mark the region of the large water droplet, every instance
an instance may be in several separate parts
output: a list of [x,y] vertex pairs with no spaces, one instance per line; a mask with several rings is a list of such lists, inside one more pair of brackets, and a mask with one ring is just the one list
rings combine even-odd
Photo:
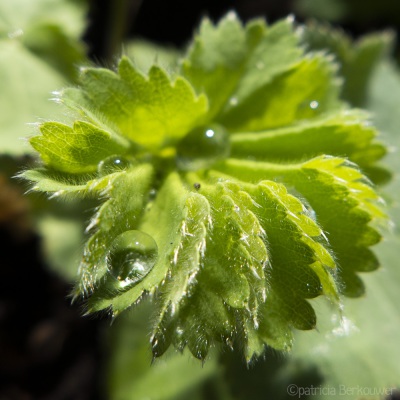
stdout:
[[216,124],[214,124],[207,127],[201,127],[197,128],[192,131],[178,143],[177,150],[177,165],[180,170],[196,170],[206,168],[210,166],[217,161],[227,157],[230,151],[230,146],[229,135],[223,127]]
[[113,155],[101,161],[98,165],[98,172],[100,176],[104,176],[127,169],[131,164],[131,162],[126,158],[122,156],[118,155]]
[[143,279],[150,271],[153,267],[157,259],[158,253],[157,244],[151,236],[143,232],[136,230],[131,230],[123,233],[116,237],[111,246],[108,262],[109,271],[119,282],[121,287],[136,283]]

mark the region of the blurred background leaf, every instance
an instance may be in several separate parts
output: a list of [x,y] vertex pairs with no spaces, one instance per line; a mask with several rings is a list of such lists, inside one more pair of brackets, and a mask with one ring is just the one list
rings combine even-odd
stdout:
[[56,104],[50,101],[52,91],[60,89],[76,79],[78,70],[77,65],[85,61],[85,47],[80,40],[85,24],[85,16],[86,8],[83,2],[68,0],[16,0],[14,1],[1,1],[0,6],[0,80],[2,84],[2,92],[0,98],[0,153],[16,154],[31,153],[31,148],[20,140],[30,134],[33,129],[26,124],[35,122],[40,118],[46,119],[58,117],[62,115]]
[[381,24],[389,25],[394,24],[398,25],[400,21],[400,3],[390,0],[382,0],[378,2],[374,0],[297,0],[295,3],[295,9],[301,15],[308,18],[313,17],[327,21],[344,24],[352,24],[360,28],[367,27],[371,30],[371,23],[375,29]]
[[179,59],[182,55],[180,51],[174,47],[170,46],[163,46],[144,39],[133,39],[126,42],[124,46],[124,53],[132,60],[135,67],[144,73],[147,73],[151,66],[155,64],[165,69],[170,73],[174,73],[178,64]]
[[[150,362],[152,356],[148,338],[150,326],[152,308],[148,306],[150,302],[143,302],[133,310],[128,311],[116,319],[109,331],[110,357],[106,372],[109,385],[109,395],[112,400],[141,400],[145,399],[160,400],[203,399],[207,392],[207,385],[217,376],[221,375],[222,369],[218,364],[215,356],[202,366],[201,362],[193,359],[187,351],[180,353],[173,349],[169,349],[164,360],[156,360],[154,364]],[[216,393],[211,398],[223,398],[215,397]]]

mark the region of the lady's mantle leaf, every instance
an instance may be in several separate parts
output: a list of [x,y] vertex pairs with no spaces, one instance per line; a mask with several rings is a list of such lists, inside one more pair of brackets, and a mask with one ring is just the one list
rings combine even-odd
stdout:
[[370,226],[370,222],[374,219],[381,219],[385,217],[377,204],[381,201],[379,197],[354,164],[340,158],[320,157],[298,165],[292,165],[278,166],[260,162],[254,162],[230,159],[221,166],[220,170],[238,178],[248,181],[256,182],[262,179],[278,178],[290,188],[293,188],[313,214],[327,236],[328,241],[336,256],[336,261],[340,267],[338,273],[342,286],[340,290],[349,296],[359,296],[365,291],[362,282],[356,275],[355,271],[370,271],[376,269],[379,265],[375,255],[367,248],[379,242],[380,236],[376,229]]
[[42,135],[36,136],[30,140],[32,146],[40,153],[42,158],[49,166],[62,172],[77,173],[96,171],[98,166],[99,162],[112,155],[126,152],[129,146],[128,142],[123,140],[115,135],[111,136],[109,132],[103,130],[89,123],[81,121],[76,121],[72,128],[64,124],[53,122],[44,123],[39,127]]
[[211,346],[218,344],[242,349],[247,361],[262,353],[266,344],[286,351],[292,344],[292,329],[314,329],[317,317],[308,299],[323,295],[337,306],[340,292],[354,297],[363,293],[363,285],[356,272],[377,269],[378,261],[369,248],[380,240],[380,236],[373,222],[385,217],[379,206],[379,197],[359,167],[370,172],[385,153],[385,147],[376,140],[376,133],[361,111],[347,110],[338,98],[340,87],[332,60],[321,54],[304,54],[289,19],[268,27],[261,21],[253,21],[243,27],[232,13],[218,24],[204,21],[186,58],[181,62],[182,76],[171,80],[161,68],[153,66],[145,77],[123,57],[116,73],[103,69],[88,69],[83,72],[81,88],[65,90],[61,101],[81,113],[81,119],[71,128],[55,122],[41,125],[42,135],[32,138],[32,145],[41,153],[45,167],[22,174],[34,182],[34,190],[46,191],[54,195],[91,196],[104,200],[90,224],[75,294],[87,296],[88,312],[107,309],[115,316],[147,295],[152,299],[155,310],[151,341],[154,356],[161,356],[171,344],[182,350],[186,345],[196,358],[205,359]]
[[117,127],[121,135],[151,150],[156,150],[168,144],[172,144],[201,122],[208,108],[206,96],[202,95],[197,98],[190,84],[182,76],[172,80],[161,67],[153,66],[146,77],[136,70],[127,58],[122,58],[118,70],[118,74],[105,69],[95,68],[89,68],[84,70],[81,77],[82,85],[81,89],[70,89],[65,91],[64,95],[65,101],[82,110],[84,115],[90,118],[94,109],[96,115],[100,115],[106,125]]
[[297,39],[290,20],[282,21],[270,27],[266,27],[265,22],[261,20],[252,21],[244,28],[232,11],[215,27],[209,19],[204,19],[189,51],[187,58],[183,61],[182,72],[199,92],[205,92],[210,101],[211,108],[210,112],[211,116],[217,114],[225,104],[232,105],[240,103],[255,91],[270,82],[276,76],[288,71],[301,57],[302,51],[297,45]]
[[239,133],[231,135],[231,157],[244,158],[250,153],[254,159],[262,161],[264,160],[280,162],[287,162],[300,161],[307,157],[313,157],[323,154],[327,154],[341,156],[345,154],[363,168],[372,167],[374,163],[383,157],[387,153],[384,145],[376,140],[377,132],[368,120],[366,114],[356,110],[347,110],[327,115],[283,128],[254,133],[252,132]]

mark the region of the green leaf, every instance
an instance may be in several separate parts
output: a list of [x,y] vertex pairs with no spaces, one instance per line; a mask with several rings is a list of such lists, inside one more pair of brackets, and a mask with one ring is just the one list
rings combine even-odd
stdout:
[[399,22],[399,4],[390,0],[382,0],[378,2],[371,0],[354,0],[350,1],[342,0],[297,0],[296,8],[301,15],[307,18],[314,17],[321,20],[330,21],[337,23],[343,23],[347,25],[357,26],[360,31],[367,31],[373,27],[376,21],[384,21],[385,26],[396,26]]
[[288,70],[300,57],[302,52],[297,46],[297,39],[294,33],[291,20],[282,21],[272,26],[267,28],[262,20],[252,21],[244,28],[232,11],[215,26],[208,19],[204,19],[189,51],[187,56],[183,61],[182,72],[192,83],[198,92],[205,92],[210,100],[210,116],[214,116],[225,105],[240,103],[256,90],[266,85],[276,76]]
[[[0,106],[2,110],[0,118],[2,153],[21,154],[32,151],[20,138],[28,135],[32,129],[25,124],[36,120],[38,115],[49,118],[51,116],[60,115],[56,104],[49,102],[52,91],[64,85],[65,81],[60,74],[30,52],[18,41],[0,40],[0,78],[3,83],[2,95],[0,99]],[[32,75],[36,78],[31,79]]]
[[69,36],[77,38],[81,34],[85,24],[84,17],[84,8],[82,3],[72,0],[38,0],[34,2],[27,0],[16,0],[12,2],[2,2],[1,6],[0,33],[5,34],[15,32],[18,28],[24,31],[27,27],[44,25],[50,21],[52,21],[61,27]]
[[[109,277],[108,272],[107,257],[114,239],[123,232],[137,228],[141,215],[142,215],[146,197],[150,189],[151,180],[153,171],[150,165],[145,164],[111,175],[107,186],[102,192],[102,196],[109,198],[99,209],[93,218],[87,230],[88,231],[96,227],[96,231],[86,243],[80,265],[81,280],[78,284],[81,290],[87,293],[91,293],[94,289],[95,285],[99,279],[105,275],[105,279]],[[104,291],[110,291],[106,280],[104,287]],[[127,195],[129,199],[129,202],[124,201]],[[112,277],[109,278],[113,281]]]
[[[379,265],[375,255],[367,248],[379,242],[381,234],[369,224],[374,219],[384,219],[385,217],[378,205],[380,199],[368,182],[363,182],[363,176],[355,166],[340,158],[326,157],[319,157],[299,165],[287,165],[279,167],[267,163],[236,160],[227,160],[219,169],[224,172],[241,179],[252,182],[277,177],[284,183],[295,190],[304,200],[311,213],[317,220],[326,234],[329,245],[333,250],[340,267],[338,273],[342,285],[341,290],[348,296],[359,296],[365,291],[362,282],[356,275],[355,271],[367,271],[376,269]],[[357,239],[352,235],[357,230]]]
[[335,66],[322,55],[313,55],[302,59],[293,68],[277,77],[268,84],[255,91],[242,103],[230,107],[221,115],[220,120],[223,125],[236,132],[245,131],[257,131],[290,125],[300,120],[314,118],[324,112],[341,108],[337,96],[339,88],[338,83],[335,79]]
[[[380,64],[373,75],[369,91],[368,109],[374,114],[374,121],[381,131],[384,138],[392,147],[385,160],[395,172],[400,169],[400,163],[397,150],[400,146],[400,136],[398,132],[398,127],[400,123],[400,118],[397,112],[400,102],[400,75],[397,66],[387,61]],[[400,210],[399,205],[400,196],[398,188],[398,178],[396,178],[387,186],[388,200],[392,206],[390,212],[396,222],[395,230],[399,233]]]
[[142,39],[134,39],[126,43],[124,47],[124,51],[126,55],[132,62],[136,69],[140,71],[144,74],[147,74],[151,67],[155,64],[167,71],[174,71],[177,67],[181,54],[179,50],[172,47],[165,47],[155,43]]
[[199,123],[207,111],[207,99],[203,96],[196,97],[189,83],[184,79],[179,77],[172,81],[161,67],[153,66],[150,70],[147,78],[136,70],[127,58],[123,58],[119,65],[118,75],[108,70],[91,68],[85,69],[81,78],[83,86],[79,94],[66,91],[65,95],[68,101],[77,102],[76,106],[102,115],[102,119],[107,119],[107,123],[117,127],[120,134],[149,149],[156,150],[167,144],[172,144]]
[[77,81],[78,73],[77,65],[85,62],[85,48],[83,44],[77,40],[80,36],[78,34],[75,40],[71,40],[71,36],[65,31],[64,27],[50,20],[49,22],[31,26],[25,31],[22,40],[23,44],[33,53],[38,57],[47,63],[62,74],[62,76],[72,81]]
[[111,398],[117,400],[138,400],[148,397],[159,400],[169,400],[193,398],[197,392],[201,392],[201,386],[220,376],[220,369],[215,358],[202,367],[192,360],[188,360],[186,354],[182,355],[176,352],[170,351],[166,355],[166,360],[159,360],[150,366],[149,360],[151,353],[148,346],[147,335],[149,327],[149,314],[151,314],[151,305],[145,302],[133,312],[129,312],[123,316],[119,322],[111,327],[108,340],[111,344],[110,357],[107,369],[108,373],[108,391]]
[[143,75],[124,57],[119,64],[118,72],[93,68],[83,70],[81,87],[64,91],[60,102],[80,113],[81,120],[72,127],[54,123],[42,124],[42,135],[31,140],[41,154],[46,167],[22,173],[24,177],[35,182],[33,189],[71,198],[89,196],[103,201],[87,230],[89,235],[80,266],[80,280],[74,294],[85,296],[88,313],[107,309],[114,317],[146,297],[151,297],[154,313],[151,335],[153,357],[160,357],[172,345],[183,351],[186,346],[196,358],[204,360],[213,346],[240,348],[247,362],[262,354],[267,345],[285,351],[292,346],[293,330],[313,330],[318,322],[311,299],[322,295],[337,307],[341,305],[340,293],[355,297],[363,293],[364,288],[358,273],[374,270],[380,264],[370,248],[380,240],[379,223],[386,218],[374,187],[360,170],[377,171],[376,163],[385,153],[385,147],[376,140],[377,131],[370,126],[365,113],[348,109],[338,98],[340,90],[337,68],[331,58],[319,53],[304,54],[289,19],[268,27],[261,21],[252,21],[244,27],[232,13],[215,26],[206,20],[182,64],[183,76],[170,77],[158,66],[151,67],[147,76]]
[[39,191],[46,192],[54,196],[77,192],[79,195],[83,196],[88,193],[93,184],[95,184],[95,175],[91,174],[85,174],[81,175],[73,174],[68,174],[43,168],[40,168],[32,170],[28,170],[20,174],[19,177],[26,179],[34,183],[30,190],[35,191]]
[[[315,316],[312,310],[302,299],[316,296],[323,292],[337,302],[336,286],[328,270],[335,267],[335,262],[329,252],[315,239],[321,236],[322,232],[312,219],[306,216],[301,202],[287,193],[283,186],[272,182],[242,188],[237,184],[227,182],[218,184],[215,189],[202,182],[202,195],[196,193],[185,194],[184,219],[167,225],[174,235],[170,238],[158,228],[158,235],[146,224],[155,212],[160,220],[157,202],[153,205],[140,228],[155,238],[163,255],[149,274],[135,287],[107,301],[94,294],[90,303],[93,310],[112,305],[114,313],[118,313],[138,299],[145,289],[152,292],[154,287],[159,286],[158,303],[158,319],[153,336],[153,353],[160,356],[166,349],[165,341],[173,342],[172,331],[183,331],[177,344],[187,343],[193,354],[199,358],[204,358],[211,343],[221,335],[229,342],[235,340],[231,333],[243,328],[240,322],[235,322],[235,314],[245,321],[250,317],[257,331],[260,318],[262,322],[257,333],[263,343],[269,343],[271,320],[267,317],[275,307],[279,310],[282,329],[277,332],[278,340],[290,325],[303,329],[312,329],[315,324]],[[262,220],[266,209],[275,210],[280,207],[282,212],[273,214],[274,219]],[[179,182],[175,180],[174,186],[161,189],[177,195]],[[259,305],[265,302],[266,297],[265,314],[259,312]],[[271,271],[266,274],[270,259],[274,260]],[[167,240],[167,251],[160,245],[162,239]],[[268,231],[268,252],[266,246],[265,231]],[[198,340],[199,328],[202,333],[202,340]],[[248,338],[248,330],[253,329],[250,325],[244,335]],[[281,223],[286,213],[287,223]],[[271,341],[274,345],[277,337],[272,337]],[[249,361],[253,354],[250,350],[248,356]],[[287,349],[290,345],[290,341],[284,344]],[[282,248],[291,248],[283,253]],[[273,289],[275,294],[266,294]],[[288,286],[292,288],[292,292],[287,291]],[[173,185],[171,177],[168,184]]]
[[42,238],[42,248],[50,269],[59,275],[68,282],[74,282],[77,276],[76,265],[77,265],[82,251],[81,244],[84,238],[82,232],[84,225],[81,221],[70,218],[63,218],[50,214],[38,217],[37,228]]
[[[385,235],[385,241],[377,246],[376,252],[383,266],[376,274],[363,276],[367,291],[367,296],[359,301],[344,300],[345,319],[339,315],[331,321],[328,317],[330,310],[320,304],[319,330],[325,334],[297,335],[291,362],[296,364],[300,359],[304,367],[318,370],[321,390],[328,388],[336,389],[331,395],[314,396],[318,399],[338,399],[344,397],[339,395],[340,386],[350,389],[365,388],[365,393],[389,394],[400,385],[399,377],[400,373],[397,361],[399,357],[398,334],[400,327],[400,319],[395,311],[400,300],[398,288],[399,272],[398,265],[400,242],[398,231],[400,217],[398,203],[400,198],[398,181],[394,180],[387,188],[390,203],[394,203],[390,210],[395,226],[393,233]],[[386,140],[396,147],[400,144],[400,136],[398,132],[399,116],[397,110],[400,103],[400,80],[397,68],[386,60],[379,64],[373,74],[368,90],[368,107],[374,115],[374,120]],[[394,152],[390,152],[386,160],[393,170],[399,170],[399,156]],[[279,373],[292,382],[292,372],[288,367]],[[350,356],[352,360],[351,367],[346,363]]]
[[[398,338],[398,330],[400,326],[400,319],[396,312],[399,296],[397,286],[399,276],[397,267],[399,254],[400,237],[390,236],[385,243],[378,246],[377,252],[385,268],[372,275],[366,275],[364,279],[366,284],[368,296],[358,301],[344,300],[345,316],[335,315],[335,318],[328,319],[331,310],[323,304],[317,304],[321,314],[319,321],[319,334],[313,332],[306,336],[299,333],[296,337],[295,345],[293,349],[293,357],[290,362],[295,363],[302,359],[302,365],[317,369],[321,380],[320,385],[322,395],[316,393],[315,399],[341,399],[340,390],[349,390],[348,394],[352,397],[359,394],[361,389],[372,398],[382,398],[374,395],[389,394],[400,385],[399,375],[400,371],[397,361],[399,353]],[[291,382],[292,371],[288,368],[284,368],[279,374]],[[351,366],[345,361],[350,357],[352,361]],[[325,388],[331,388],[330,392]]]
[[377,132],[367,119],[366,115],[359,111],[350,111],[346,110],[339,113],[309,120],[286,128],[274,129],[255,133],[249,132],[233,134],[231,138],[231,156],[245,158],[247,154],[251,154],[255,159],[282,162],[299,161],[305,157],[310,158],[326,153],[339,156],[345,154],[356,163],[363,167],[374,163],[381,158],[386,152],[385,146],[375,140]]
[[336,21],[343,19],[346,15],[348,11],[348,7],[346,3],[342,0],[296,0],[295,6],[299,13],[308,17],[313,17],[317,18],[321,20]]
[[72,128],[66,125],[55,122],[50,122],[41,124],[40,129],[42,135],[33,137],[30,141],[32,146],[39,152],[44,162],[50,167],[63,172],[73,173],[92,172],[97,170],[99,162],[112,155],[126,152],[129,144],[121,138],[116,135],[111,136],[110,133],[100,129],[94,125],[83,121],[76,121]]
[[[117,314],[124,310],[141,297],[145,291],[154,292],[156,288],[165,278],[169,269],[170,263],[179,247],[181,238],[181,226],[185,219],[185,200],[188,193],[183,187],[177,174],[170,174],[166,180],[164,185],[160,190],[154,203],[150,205],[143,219],[142,223],[138,228],[152,236],[155,240],[157,244],[159,257],[156,263],[150,272],[141,282],[118,293],[114,293],[110,296],[107,291],[91,297],[89,307],[94,310],[98,310],[112,306],[113,312]],[[117,200],[123,203],[126,195],[121,191],[121,197]],[[103,243],[99,242],[97,246],[101,247]],[[135,187],[131,189],[135,192]]]

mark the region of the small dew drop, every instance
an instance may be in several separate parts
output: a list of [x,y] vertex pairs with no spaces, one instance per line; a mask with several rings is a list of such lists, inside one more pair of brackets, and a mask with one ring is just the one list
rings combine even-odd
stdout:
[[263,302],[265,303],[265,302],[267,298],[267,294],[265,289],[262,289],[261,295],[262,297]]
[[61,104],[63,103],[62,99],[58,97],[53,97],[55,98],[50,98],[49,100],[57,104]]
[[104,176],[127,169],[131,164],[129,160],[128,160],[122,156],[116,155],[107,158],[101,161],[98,165],[98,173],[100,176]]
[[260,61],[256,63],[256,68],[260,70],[264,69],[265,65],[263,62]]
[[141,281],[151,270],[157,261],[158,253],[157,244],[151,236],[141,231],[135,230],[131,230],[123,233],[116,237],[112,244],[108,260],[108,269],[111,274],[119,283],[119,287],[124,287]]
[[315,100],[314,100],[310,102],[310,108],[314,110],[318,108],[319,106],[319,102]]
[[154,188],[150,190],[149,193],[149,200],[154,200],[157,194],[156,188],[155,190]]
[[233,11],[229,11],[226,16],[227,20],[234,21],[237,19],[236,13]]
[[176,161],[179,169],[187,171],[207,168],[216,162],[228,156],[230,151],[230,144],[229,135],[223,127],[213,123],[211,126],[205,127],[198,127],[187,134],[177,145],[177,156]]
[[210,129],[206,131],[205,135],[209,138],[210,138],[214,137],[215,133],[213,130]]
[[229,99],[229,103],[231,106],[235,106],[239,103],[238,102],[237,98],[233,97]]
[[293,14],[289,14],[291,15],[288,15],[286,19],[289,23],[293,23],[295,20],[295,16]]
[[254,316],[253,319],[253,324],[255,329],[257,330],[259,327],[259,322],[256,316]]

